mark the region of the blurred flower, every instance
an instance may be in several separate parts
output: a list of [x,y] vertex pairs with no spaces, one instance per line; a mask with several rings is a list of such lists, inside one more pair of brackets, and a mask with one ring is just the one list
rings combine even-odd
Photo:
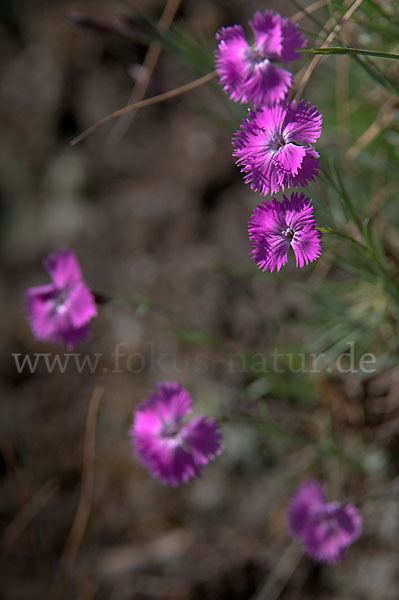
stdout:
[[220,42],[216,51],[216,66],[225,92],[230,95],[231,100],[245,103],[250,102],[257,106],[262,106],[283,100],[292,83],[292,76],[290,72],[273,64],[278,61],[286,63],[296,60],[301,56],[296,50],[304,47],[307,42],[296,25],[268,9],[263,15],[259,12],[255,13],[254,20],[249,22],[255,37],[255,43],[251,46],[247,43],[242,26],[238,25],[222,28],[215,37]]
[[218,424],[213,420],[202,416],[193,419],[186,425],[182,425],[182,418],[191,411],[192,400],[187,391],[176,382],[158,384],[158,390],[149,394],[148,398],[137,407],[133,424],[130,432],[137,456],[141,463],[150,471],[153,476],[158,478],[164,483],[174,486],[185,483],[199,475],[201,467],[205,465],[222,452],[221,441],[222,437]]
[[271,202],[264,202],[257,206],[250,219],[248,228],[250,236],[251,244],[254,248],[250,253],[251,257],[263,271],[268,270],[272,272],[276,267],[278,272],[287,261],[288,250],[292,246],[296,259],[296,266],[302,267],[320,256],[321,252],[320,234],[316,228],[316,222],[313,215],[313,207],[309,198],[305,198],[304,194],[298,195],[295,191],[291,196],[291,201],[285,196],[281,203],[274,198]]
[[305,104],[303,100],[298,103],[294,99],[293,103],[286,103],[249,112],[248,118],[243,121],[233,140],[234,151],[232,155],[238,157],[237,164],[245,174],[244,181],[251,184],[251,188],[264,194],[277,192],[279,188],[305,186],[318,175],[319,165],[318,154],[311,145],[320,137],[322,125],[322,117],[316,106],[310,107],[310,103]]
[[343,506],[338,502],[326,503],[321,485],[316,481],[309,480],[305,482],[300,486],[292,500],[288,513],[288,520],[290,529],[293,535],[303,542],[305,552],[320,562],[326,562],[331,565],[335,565],[343,555],[344,550],[360,537],[362,529],[362,517],[356,508],[352,505]]
[[74,346],[86,339],[90,331],[88,322],[97,315],[97,307],[93,296],[90,290],[83,280],[81,271],[75,254],[65,248],[53,254],[43,261],[45,267],[53,281],[51,284],[30,288],[26,292],[26,310],[34,336],[38,339],[50,341],[54,343],[60,342],[66,346]]

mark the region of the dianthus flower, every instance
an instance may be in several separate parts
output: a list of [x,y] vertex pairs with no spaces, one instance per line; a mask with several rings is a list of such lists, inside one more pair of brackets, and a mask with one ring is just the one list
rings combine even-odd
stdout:
[[263,271],[268,270],[272,272],[276,267],[279,272],[281,267],[286,264],[289,248],[292,247],[296,260],[296,266],[302,267],[320,256],[321,252],[320,234],[316,228],[316,222],[313,215],[313,207],[309,198],[305,198],[304,194],[298,195],[295,191],[289,200],[285,195],[283,202],[278,202],[275,198],[270,202],[264,202],[257,206],[250,219],[248,226],[251,244],[254,248],[250,252],[251,257]]
[[268,105],[283,100],[292,84],[292,74],[274,63],[279,62],[287,63],[296,60],[301,56],[296,50],[304,47],[307,42],[296,25],[271,10],[267,10],[263,15],[259,12],[255,13],[254,20],[249,22],[255,36],[255,43],[251,46],[247,43],[242,25],[237,25],[223,28],[217,33],[216,38],[219,43],[216,53],[216,66],[220,79],[225,91],[233,101],[245,103],[252,103],[256,106]]
[[222,437],[218,424],[212,419],[208,419],[203,416],[194,418],[187,424],[182,423],[183,418],[191,411],[192,399],[187,391],[176,382],[164,382],[157,385],[157,391],[151,392],[146,400],[139,404],[135,411],[134,421],[130,431],[137,458],[150,472],[153,476],[159,479],[164,483],[174,486],[187,482],[200,474],[201,467],[205,465],[222,452],[221,441]]
[[343,506],[338,502],[326,503],[321,485],[316,481],[309,480],[305,482],[300,486],[292,500],[288,513],[289,527],[293,535],[302,542],[306,553],[318,561],[334,565],[340,560],[346,548],[359,538],[362,530],[362,517],[354,505]]
[[310,103],[305,104],[303,100],[298,103],[294,100],[290,103],[286,103],[249,112],[248,118],[243,121],[233,140],[234,151],[232,155],[238,157],[237,164],[245,174],[244,181],[250,183],[252,189],[266,195],[270,192],[274,193],[281,189],[301,186],[305,186],[318,175],[319,165],[318,154],[311,145],[320,137],[322,125],[322,116],[315,106],[310,107]]
[[89,321],[97,315],[97,307],[91,291],[83,280],[81,271],[75,254],[64,248],[46,258],[43,263],[53,282],[46,285],[29,288],[26,292],[26,310],[34,336],[38,339],[61,343],[68,347],[73,347],[88,337],[90,331]]

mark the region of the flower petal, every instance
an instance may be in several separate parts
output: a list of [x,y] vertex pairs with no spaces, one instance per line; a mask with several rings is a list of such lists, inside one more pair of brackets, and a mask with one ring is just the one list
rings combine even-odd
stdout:
[[291,244],[296,258],[296,266],[302,267],[317,259],[321,255],[322,251],[320,237],[320,233],[316,231],[314,227],[307,227],[301,231],[297,232]]
[[275,65],[268,60],[265,60],[252,66],[251,73],[242,84],[242,94],[243,102],[250,102],[257,106],[261,107],[274,104],[283,100],[292,84],[292,74],[288,71]]
[[311,512],[314,507],[323,505],[324,501],[324,496],[322,488],[318,482],[313,480],[309,480],[304,482],[297,491],[292,500],[288,512],[288,521],[291,532],[297,537],[301,539],[304,539],[308,532],[310,516]]
[[315,512],[311,519],[309,530],[305,538],[306,550],[317,560],[326,562],[331,565],[335,565],[341,557],[345,549],[357,539],[360,535],[362,527],[362,520],[360,515],[355,507],[351,505],[343,507],[337,502],[326,504]]
[[278,168],[280,185],[283,185],[287,178],[292,176],[296,176],[302,164],[307,149],[303,146],[297,146],[293,144],[286,144],[279,149],[272,159],[273,164]]
[[301,58],[301,53],[296,52],[296,49],[304,48],[307,43],[307,39],[302,34],[299,28],[295,23],[291,23],[287,18],[281,19],[282,39],[282,49],[280,55],[280,59],[284,62],[290,62]]
[[286,108],[280,104],[272,107],[250,112],[249,117],[242,122],[241,127],[236,133],[232,141],[234,148],[233,155],[239,159],[235,162],[245,174],[244,181],[251,184],[251,188],[255,191],[259,191],[264,195],[278,191],[281,187],[278,168],[272,162],[273,157],[277,151],[277,146],[273,148],[273,136],[276,129],[283,124],[286,112]]
[[78,345],[89,337],[91,329],[89,325],[87,324],[77,327],[69,323],[68,326],[60,329],[60,341],[68,348],[73,348]]
[[143,411],[147,411],[156,414],[165,423],[179,423],[185,415],[191,410],[192,403],[192,399],[188,392],[177,382],[164,382],[157,385],[158,390],[149,394],[148,398],[139,405],[137,409],[137,414]]
[[302,144],[310,144],[316,142],[321,135],[322,125],[322,116],[315,105],[311,107],[309,102],[305,104],[302,99],[297,106],[295,99],[288,108],[285,119],[284,128],[284,135],[287,141]]
[[36,339],[54,342],[55,344],[58,340],[58,334],[57,323],[53,317],[53,311],[58,291],[55,285],[49,283],[49,285],[34,287],[27,290],[25,294],[26,298],[26,311],[31,328]]
[[279,272],[281,268],[287,261],[287,256],[290,245],[290,239],[282,233],[287,227],[283,206],[275,198],[271,203],[261,203],[255,210],[249,222],[249,231],[251,243],[254,248],[250,253],[251,257],[260,269],[273,272],[276,268]]
[[189,423],[183,427],[181,433],[184,446],[188,448],[193,457],[196,464],[201,466],[206,464],[222,452],[222,448],[221,443],[222,437],[219,426],[216,421],[203,417],[199,417],[194,419]]
[[312,226],[315,227],[316,223],[313,212],[314,209],[310,199],[305,197],[303,193],[299,194],[296,192],[292,192],[290,200],[284,195],[284,199],[283,203],[285,211],[285,217],[287,225],[296,232],[306,227]]
[[356,507],[352,505],[348,505],[339,509],[336,514],[339,526],[339,542],[342,548],[351,544],[358,539],[361,534],[362,528],[362,518]]
[[291,182],[290,181],[292,187],[296,188],[299,186],[304,187],[308,185],[310,181],[313,181],[319,174],[320,168],[320,164],[318,159],[319,155],[316,151],[310,148],[306,148],[306,152],[302,162],[301,167],[296,176],[292,177]]
[[281,17],[276,13],[270,10],[266,10],[264,14],[258,11],[254,14],[254,20],[249,22],[254,32],[255,38],[255,43],[258,50],[265,56],[269,58],[278,59],[281,57],[283,36],[282,34]]
[[93,295],[87,285],[83,282],[80,282],[72,288],[68,295],[68,311],[73,325],[78,328],[86,324],[94,317],[98,314],[97,306],[94,299]]
[[251,71],[251,64],[247,59],[250,49],[246,40],[242,26],[235,26],[223,28],[216,35],[219,45],[215,53],[216,62],[216,66],[224,91],[230,95],[231,100],[238,102],[245,102],[242,95],[242,86],[249,76]]
[[152,475],[168,485],[177,486],[182,483],[186,483],[198,475],[199,471],[199,467],[195,464],[193,457],[178,444],[174,444],[171,440],[138,435],[135,439],[135,443],[136,455],[139,461],[149,470]]
[[74,253],[67,249],[64,249],[48,256],[43,262],[45,267],[55,284],[59,288],[63,288],[75,285],[82,280],[82,275],[78,261]]

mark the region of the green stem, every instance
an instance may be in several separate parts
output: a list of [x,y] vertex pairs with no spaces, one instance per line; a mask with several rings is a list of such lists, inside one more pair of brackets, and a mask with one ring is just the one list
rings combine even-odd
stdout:
[[330,169],[335,171],[335,175],[338,183],[336,183],[332,176],[324,169],[322,169],[322,173],[329,183],[333,187],[340,197],[344,208],[357,227],[360,233],[363,234],[363,230],[362,223],[343,185],[343,183],[338,171],[332,163]]
[[316,229],[322,233],[325,233],[335,235],[348,240],[360,247],[363,250],[367,251],[369,249],[365,245],[358,241],[354,238],[342,232],[335,230],[331,228],[317,227]]
[[369,494],[357,499],[355,498],[349,498],[343,502],[346,503],[352,503],[360,506],[366,503],[370,502],[374,502],[380,500],[394,500],[399,501],[399,490],[398,491],[375,493]]
[[377,255],[374,248],[370,245],[365,245],[358,241],[354,238],[344,233],[331,228],[317,227],[316,229],[322,233],[325,233],[338,236],[349,241],[362,249],[371,260],[375,262],[379,274],[383,281],[384,287],[395,303],[396,303],[399,296],[399,291],[396,286],[395,283],[391,278],[390,273],[380,260]]
[[256,429],[288,439],[294,442],[303,443],[309,443],[309,438],[286,430],[279,425],[272,419],[263,417],[259,421],[259,417],[243,417],[239,416],[235,417],[223,416],[217,419],[220,424],[243,425],[248,425]]
[[320,47],[318,48],[310,48],[301,50],[303,53],[323,55],[331,55],[335,54],[344,55],[349,54],[370,56],[380,58],[390,59],[394,59],[399,60],[399,54],[388,53],[384,52],[378,52],[369,50],[353,48],[339,47],[332,47],[324,48]]

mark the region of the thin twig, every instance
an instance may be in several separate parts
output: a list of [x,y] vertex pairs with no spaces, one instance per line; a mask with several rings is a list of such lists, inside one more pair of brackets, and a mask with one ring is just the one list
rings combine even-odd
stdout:
[[[138,77],[128,100],[127,105],[133,104],[143,99],[146,93],[152,76],[162,51],[162,44],[157,40],[151,42],[146,53],[141,69],[140,77]],[[160,31],[166,32],[172,24],[182,0],[168,0],[166,4],[158,25]],[[131,124],[137,112],[133,110],[126,119],[119,122],[119,127],[115,126],[112,139],[110,137],[110,143],[116,145],[124,135]]]
[[90,510],[93,489],[94,477],[94,469],[95,453],[97,418],[101,399],[105,388],[97,387],[94,392],[90,403],[88,412],[84,447],[83,458],[82,483],[80,496],[77,510],[73,524],[65,546],[61,560],[61,564],[67,565],[74,561],[86,527]]
[[[332,42],[345,23],[351,18],[355,11],[359,8],[363,1],[364,0],[354,0],[354,1],[343,16],[339,23],[331,31],[322,45],[321,48],[327,48]],[[312,60],[305,71],[301,81],[297,88],[296,97],[299,100],[302,96],[305,88],[311,76],[325,58],[323,55],[317,55]]]
[[312,13],[321,8],[322,8],[328,4],[328,0],[320,0],[307,7],[303,7],[303,9],[291,17],[290,16],[290,21],[294,22],[298,22],[306,17],[307,15]]
[[58,483],[53,479],[49,479],[32,497],[22,508],[18,514],[9,525],[0,541],[1,551],[0,555],[1,559],[5,559],[14,545],[22,535],[31,522],[53,497],[56,493],[58,489]]
[[23,471],[17,457],[16,447],[16,443],[14,439],[14,430],[11,410],[9,404],[5,401],[5,412],[2,416],[2,418],[8,420],[7,433],[2,435],[0,438],[0,451],[4,459],[6,468],[7,480],[9,481],[12,492],[15,499],[21,508],[30,498],[29,487],[24,480],[22,476]]
[[90,512],[93,494],[96,435],[98,413],[101,399],[104,393],[104,388],[99,386],[94,391],[89,406],[86,424],[86,429],[83,453],[83,459],[82,478],[80,494],[77,511],[60,560],[60,567],[54,578],[52,587],[50,593],[50,597],[58,597],[65,585],[64,573],[72,564],[76,558],[87,524]]
[[372,124],[368,128],[346,152],[343,159],[350,160],[354,160],[360,153],[364,149],[391,123],[395,115],[395,109],[398,103],[397,99],[394,99],[387,102],[383,105],[376,118]]
[[[7,431],[1,438],[0,443],[0,449],[4,457],[7,473],[7,480],[9,481],[11,489],[21,512],[28,506],[32,498],[33,490],[26,473],[18,457],[18,450],[22,450],[25,447],[17,444],[16,440],[20,438],[16,433],[16,420],[10,405],[6,398],[4,398],[5,410],[2,416],[9,421]],[[36,572],[37,581],[40,589],[44,589],[45,574],[37,536],[37,532],[31,519],[28,519],[26,524],[31,556]],[[14,542],[10,537],[11,544],[10,549]],[[22,518],[26,517],[25,511]]]
[[70,142],[70,145],[74,146],[80,142],[99,128],[114,120],[131,112],[178,96],[197,88],[205,84],[215,78],[218,72],[214,71],[202,77],[189,83],[169,91],[124,107],[108,115],[88,128]]
[[346,137],[350,138],[350,121],[349,98],[349,86],[350,64],[348,56],[337,56],[336,61],[336,113],[337,123]]
[[296,541],[294,541],[288,546],[273,570],[263,583],[251,600],[277,600],[280,596],[283,589],[296,569],[301,559],[303,554]]

